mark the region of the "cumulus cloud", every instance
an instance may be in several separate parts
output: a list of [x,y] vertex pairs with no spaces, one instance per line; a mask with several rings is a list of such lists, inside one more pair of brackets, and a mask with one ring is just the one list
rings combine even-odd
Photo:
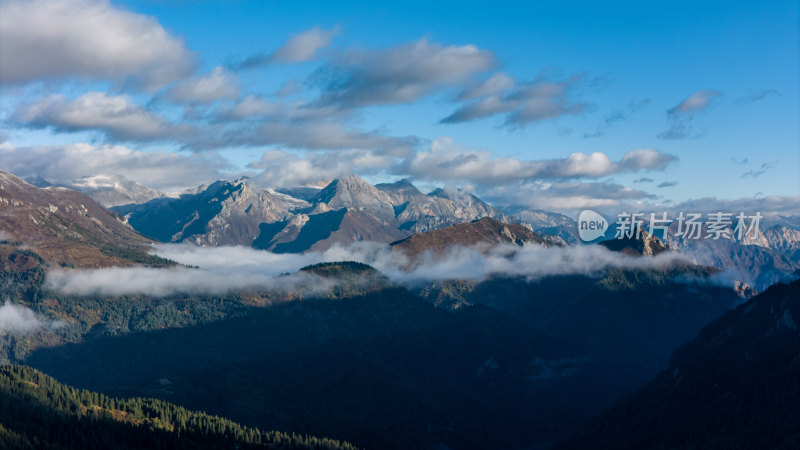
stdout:
[[125,140],[152,140],[176,137],[189,132],[191,128],[187,125],[172,125],[159,116],[132,102],[130,98],[124,95],[112,96],[102,92],[88,92],[71,101],[60,95],[54,95],[40,99],[30,104],[21,106],[12,116],[12,120],[31,127],[50,128],[59,131],[71,132],[75,131],[94,130],[102,132],[112,139]]
[[534,279],[555,275],[575,274],[596,275],[613,268],[636,269],[655,269],[689,261],[679,254],[670,252],[651,257],[638,258],[614,252],[600,246],[543,247],[534,245],[523,247],[501,245],[488,249],[454,247],[439,255],[426,253],[413,260],[383,244],[361,242],[346,246],[335,246],[324,252],[312,252],[301,254],[278,254],[242,247],[201,247],[184,244],[162,244],[157,247],[156,253],[182,263],[200,267],[199,269],[113,268],[77,271],[51,271],[47,276],[48,287],[69,293],[114,295],[141,294],[160,296],[181,292],[202,293],[222,293],[234,290],[260,289],[283,292],[299,289],[317,289],[311,292],[324,292],[334,283],[305,273],[294,273],[301,267],[319,262],[334,261],[358,261],[375,267],[395,282],[410,284],[426,281],[449,279],[468,279],[481,280],[493,275],[518,276]]
[[238,79],[221,67],[216,67],[212,72],[206,75],[187,80],[181,81],[168,91],[167,97],[172,100],[177,102],[193,104],[207,104],[218,100],[227,99],[234,99],[238,97],[240,88]]
[[192,144],[193,146],[246,145],[256,146],[276,145],[305,150],[370,150],[378,153],[396,156],[407,156],[419,143],[417,136],[388,136],[380,130],[364,131],[352,128],[348,124],[351,115],[331,106],[311,105],[302,101],[278,102],[259,96],[248,96],[231,106],[219,109],[217,113],[221,120],[229,120],[234,122],[222,139],[212,137]]
[[677,186],[678,182],[676,181],[665,181],[657,185],[657,188],[664,188]]
[[[571,98],[575,87],[585,80],[585,75],[578,74],[563,80],[555,81],[542,77],[532,82],[519,84],[513,91],[505,93],[494,93],[460,107],[449,116],[441,120],[441,123],[459,123],[501,114],[505,115],[505,126],[522,126],[529,123],[555,118],[566,115],[575,115],[585,110],[587,104],[575,101]],[[495,84],[507,84],[509,81],[499,80]],[[475,94],[475,90],[468,90],[464,93]],[[478,90],[489,91],[485,85]]]
[[418,138],[412,136],[404,137],[395,137],[382,135],[378,132],[363,132],[351,130],[342,122],[319,120],[321,121],[310,121],[299,124],[283,122],[266,122],[259,127],[248,142],[261,145],[276,144],[286,145],[295,148],[314,150],[319,149],[373,149],[381,153],[399,156],[409,154],[418,143]]
[[270,187],[286,187],[312,185],[317,183],[357,172],[363,175],[373,173],[389,167],[392,163],[392,158],[366,150],[344,150],[333,152],[325,152],[306,155],[302,157],[296,154],[277,150],[272,150],[264,153],[260,160],[249,164],[248,168],[261,171],[253,180],[260,185]]
[[622,203],[637,202],[655,197],[651,194],[615,183],[599,182],[554,182],[534,181],[495,186],[487,189],[482,197],[496,205],[523,207],[534,210],[559,211],[570,213],[584,209],[605,209],[619,207]]
[[291,111],[297,110],[297,108],[288,108],[284,103],[270,101],[261,96],[249,95],[226,110],[221,111],[221,115],[237,119],[242,119],[254,117],[271,116],[286,116]]
[[153,18],[120,9],[103,0],[9,0],[0,4],[0,81],[7,83],[24,82],[65,77],[76,77],[122,81],[132,80],[148,89],[155,89],[182,78],[195,70],[195,56],[187,49],[182,39],[171,35]]
[[515,81],[504,73],[499,72],[484,80],[474,83],[466,88],[458,95],[457,100],[464,101],[500,93],[511,89],[515,86]]
[[668,110],[667,114],[670,125],[668,129],[657,136],[663,139],[680,139],[699,136],[693,130],[691,123],[694,119],[696,115],[705,111],[719,102],[723,94],[715,90],[700,90],[683,100],[674,107]]
[[261,53],[249,57],[235,66],[240,69],[250,69],[277,62],[288,63],[299,63],[313,60],[317,56],[319,51],[328,47],[332,44],[333,39],[340,33],[340,27],[337,26],[331,29],[324,29],[320,27],[316,27],[298,34],[294,35],[276,51],[271,53]]
[[61,322],[43,320],[32,310],[24,306],[6,301],[0,308],[0,333],[29,333],[40,329],[53,328],[60,326]]
[[399,104],[415,101],[432,94],[443,88],[455,86],[467,81],[477,74],[490,70],[496,63],[494,55],[473,45],[451,45],[447,46],[422,39],[414,43],[383,50],[359,51],[341,55],[334,61],[322,67],[313,77],[313,81],[324,89],[317,103],[323,105],[333,105],[343,108],[353,108],[376,105]]
[[160,151],[146,152],[133,150],[123,146],[102,145],[98,146],[82,143],[59,146],[16,147],[8,143],[2,143],[0,147],[0,168],[23,178],[40,177],[59,182],[69,182],[81,177],[102,174],[118,174],[139,182],[149,187],[167,191],[178,191],[204,183],[221,177],[221,170],[229,168],[229,163],[217,155],[212,153],[187,155]]
[[516,180],[581,178],[586,177],[599,177],[622,172],[635,172],[643,170],[663,170],[678,158],[652,149],[638,149],[627,152],[620,160],[614,161],[604,153],[596,152],[590,154],[574,153],[565,158],[548,160],[521,160],[513,158],[494,158],[491,152],[465,150],[456,146],[451,138],[440,138],[435,140],[429,151],[419,152],[405,160],[394,169],[396,173],[407,174],[417,178],[432,180],[467,180],[482,184],[508,183]]

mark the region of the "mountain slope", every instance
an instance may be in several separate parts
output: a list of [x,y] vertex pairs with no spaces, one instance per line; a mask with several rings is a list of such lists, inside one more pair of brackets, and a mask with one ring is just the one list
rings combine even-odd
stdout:
[[129,265],[135,263],[160,264],[167,262],[144,253],[152,242],[135,231],[119,216],[108,211],[86,195],[64,188],[37,188],[6,172],[0,172],[0,229],[11,236],[6,245],[24,244],[43,257],[49,264],[79,267],[97,267],[113,265]]
[[346,208],[356,211],[368,211],[377,218],[386,221],[395,221],[394,204],[391,197],[382,191],[376,188],[357,176],[351,175],[333,180],[310,201],[315,207],[313,212],[324,212],[337,209]]
[[800,316],[800,280],[787,285],[776,285],[705,327],[694,340],[675,351],[669,366],[645,387],[630,398],[597,417],[558,448],[607,448],[611,449],[668,448],[797,448],[800,443],[800,362],[800,333],[797,320]]
[[228,420],[189,410],[163,401],[151,399],[116,399],[92,392],[75,389],[59,383],[52,378],[28,367],[17,365],[0,366],[0,447],[7,449],[128,449],[281,449],[355,448],[348,444],[326,439],[273,432],[264,432],[241,426]]
[[397,241],[391,244],[394,249],[405,252],[408,256],[413,258],[426,251],[430,251],[434,253],[440,253],[454,246],[472,247],[481,246],[493,246],[499,244],[512,244],[520,246],[533,243],[542,245],[549,244],[538,235],[522,225],[502,223],[492,218],[487,217],[468,223],[461,223],[448,227],[416,234],[403,240]]
[[[443,444],[453,448],[500,446],[519,446],[552,432],[573,414],[559,394],[571,392],[562,377],[529,382],[545,369],[530,362],[574,358],[572,350],[522,326],[506,315],[481,306],[451,313],[438,309],[404,289],[390,288],[368,295],[337,299],[311,299],[252,309],[239,317],[200,326],[91,340],[78,344],[35,351],[28,363],[71,383],[115,395],[154,396],[231,418],[249,425],[336,437],[371,448],[433,448]],[[330,265],[305,269],[339,274]],[[169,385],[157,381],[166,378]]]
[[133,204],[140,204],[158,198],[168,196],[165,193],[151,189],[135,181],[120,175],[104,175],[89,176],[83,177],[65,184],[64,186],[81,192],[91,197],[105,207],[119,206]]
[[[310,250],[324,250],[334,244],[366,240],[388,243],[421,232],[488,217],[508,222],[512,219],[474,196],[465,192],[437,190],[426,196],[405,179],[396,183],[373,186],[357,176],[350,175],[333,180],[321,190],[303,191],[304,200],[269,189],[255,189],[245,178],[234,182],[218,181],[176,198],[158,198],[137,206],[126,205],[113,208],[117,212],[125,214],[133,228],[145,235],[164,242],[192,242],[202,245],[247,245],[278,252],[300,252]],[[294,193],[301,191],[288,189],[282,192]]]
[[663,252],[669,250],[669,247],[663,244],[660,239],[644,230],[639,230],[640,236],[636,236],[615,238],[600,242],[600,245],[604,246],[610,250],[634,256],[652,256]]
[[424,232],[486,217],[490,217],[502,222],[513,222],[512,218],[492,207],[473,195],[459,190],[455,191],[448,191],[441,189],[437,189],[427,195],[422,193],[407,180],[400,180],[394,183],[376,185],[377,188],[387,193],[393,199],[396,218],[401,229],[415,233]]
[[260,224],[281,221],[292,215],[291,210],[308,206],[306,202],[270,190],[256,190],[249,185],[245,177],[234,182],[218,181],[208,186],[202,187],[195,193],[182,194],[179,198],[158,198],[127,211],[128,220],[132,226],[143,234],[165,242],[182,242],[187,241],[202,245],[250,245],[258,235]]

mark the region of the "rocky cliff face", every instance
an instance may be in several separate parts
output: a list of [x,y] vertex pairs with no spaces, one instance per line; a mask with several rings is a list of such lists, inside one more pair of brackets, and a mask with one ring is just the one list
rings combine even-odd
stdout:
[[459,223],[469,222],[484,217],[490,217],[505,223],[518,221],[484,202],[474,195],[461,191],[450,191],[438,189],[426,195],[422,193],[405,179],[395,183],[376,186],[390,195],[393,201],[397,220],[401,229],[416,233],[429,231],[453,225]]
[[234,182],[218,181],[194,193],[184,194],[177,198],[159,198],[138,206],[127,212],[128,219],[132,226],[144,234],[165,242],[182,242],[187,241],[202,245],[250,245],[259,234],[259,224],[282,221],[292,216],[294,210],[309,206],[307,202],[270,190],[258,190],[251,187],[245,177]]
[[347,176],[334,180],[306,200],[272,190],[254,188],[246,178],[235,182],[219,181],[176,198],[159,198],[134,207],[116,207],[117,211],[126,214],[132,226],[144,234],[165,242],[191,242],[201,245],[248,245],[279,252],[315,250],[323,250],[336,243],[348,243],[360,240],[370,240],[387,243],[404,238],[412,234],[488,217],[507,222],[514,220],[474,196],[465,192],[438,190],[425,195],[405,179],[396,183],[373,186],[357,176]]
[[644,230],[641,230],[638,236],[635,234],[630,237],[617,238],[604,241],[600,244],[612,250],[635,256],[650,256],[658,254],[668,250],[669,246],[665,245],[660,239]]

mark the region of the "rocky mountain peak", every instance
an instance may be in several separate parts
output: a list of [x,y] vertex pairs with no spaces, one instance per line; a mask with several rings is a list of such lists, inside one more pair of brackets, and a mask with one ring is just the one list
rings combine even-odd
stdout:
[[369,210],[384,219],[394,219],[394,201],[388,194],[378,189],[359,177],[350,175],[333,180],[312,199],[311,204],[325,203],[330,209],[337,209],[345,207],[358,210]]
[[616,238],[601,242],[601,244],[614,251],[639,256],[652,256],[663,252],[669,250],[669,246],[664,244],[659,238],[649,233],[643,229],[637,231],[630,237]]
[[425,198],[424,194],[406,178],[407,179],[402,179],[392,183],[383,183],[375,185],[377,189],[390,195],[398,205],[412,200],[413,199],[420,199]]

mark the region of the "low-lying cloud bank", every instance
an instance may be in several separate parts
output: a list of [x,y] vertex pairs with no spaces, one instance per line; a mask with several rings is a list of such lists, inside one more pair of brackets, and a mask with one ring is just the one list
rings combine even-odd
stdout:
[[243,247],[200,247],[189,244],[163,244],[156,247],[156,254],[196,268],[179,267],[166,269],[141,267],[86,270],[53,271],[48,276],[47,283],[49,287],[66,293],[110,295],[144,294],[154,296],[163,296],[178,293],[217,294],[238,290],[262,290],[285,292],[301,290],[305,293],[324,292],[334,284],[336,280],[324,279],[298,270],[305,266],[321,262],[358,261],[373,266],[395,282],[412,285],[435,280],[454,279],[482,280],[490,276],[521,276],[532,280],[549,276],[573,274],[596,275],[613,268],[632,269],[656,269],[690,261],[680,254],[670,252],[651,257],[635,257],[613,252],[599,245],[559,247],[528,246],[522,247],[500,245],[483,252],[476,248],[454,247],[439,255],[425,253],[414,260],[384,244],[360,242],[347,246],[335,246],[326,251],[300,254],[279,254]]
[[24,306],[11,303],[7,301],[0,307],[0,333],[26,333],[36,331],[41,329],[56,328],[62,325],[60,321],[50,321],[41,319],[34,311]]

